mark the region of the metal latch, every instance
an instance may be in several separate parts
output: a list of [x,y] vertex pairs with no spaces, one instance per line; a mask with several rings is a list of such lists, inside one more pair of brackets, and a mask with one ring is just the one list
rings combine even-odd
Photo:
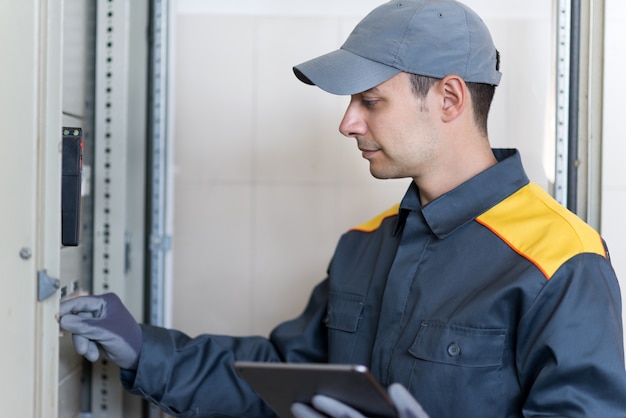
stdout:
[[60,280],[49,276],[45,270],[39,270],[38,273],[38,301],[42,301],[53,295],[60,287]]

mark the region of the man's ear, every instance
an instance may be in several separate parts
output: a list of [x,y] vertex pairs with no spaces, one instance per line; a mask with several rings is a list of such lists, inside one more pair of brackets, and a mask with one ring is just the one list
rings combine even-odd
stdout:
[[470,98],[468,89],[463,79],[455,75],[448,75],[440,81],[440,91],[443,95],[442,118],[443,122],[449,122],[455,119],[464,112]]

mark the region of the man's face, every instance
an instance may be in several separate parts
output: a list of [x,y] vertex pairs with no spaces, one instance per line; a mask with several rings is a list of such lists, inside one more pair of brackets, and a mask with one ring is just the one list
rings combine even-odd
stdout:
[[429,165],[435,161],[439,141],[433,123],[433,114],[428,110],[429,100],[434,106],[434,101],[430,94],[422,100],[417,98],[412,89],[409,76],[405,73],[400,73],[392,78],[369,90],[352,96],[339,130],[345,136],[355,138],[364,158],[370,162],[370,172],[374,177],[383,179],[411,177],[415,179],[427,174]]

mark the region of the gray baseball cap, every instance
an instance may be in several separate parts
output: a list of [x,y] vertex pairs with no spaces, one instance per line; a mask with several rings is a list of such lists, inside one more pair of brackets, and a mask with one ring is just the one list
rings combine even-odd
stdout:
[[399,73],[404,72],[439,78],[452,74],[460,76],[467,82],[472,82],[498,85],[502,76],[497,67],[497,51],[488,29],[480,17],[465,5],[453,0],[393,0],[378,7],[368,14],[354,29],[340,49],[295,66],[293,70],[298,79],[308,84],[315,85],[328,92],[339,95],[350,95],[365,91],[389,79]]

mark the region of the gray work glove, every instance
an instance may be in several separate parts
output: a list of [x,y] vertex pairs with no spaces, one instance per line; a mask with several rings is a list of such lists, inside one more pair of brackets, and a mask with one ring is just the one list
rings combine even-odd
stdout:
[[[313,408],[301,403],[293,403],[291,411],[295,418],[324,418],[328,417],[335,418],[366,418],[364,415],[350,407],[332,398],[322,395],[315,395],[312,400]],[[398,413],[398,418],[429,418],[417,401],[413,397],[401,384],[395,383],[389,387],[388,392],[393,403]]]
[[108,358],[122,368],[136,370],[142,343],[142,331],[138,324],[116,295],[111,292],[100,296],[88,296],[73,298],[62,302],[60,308],[60,327],[64,330],[71,332],[74,346],[78,354],[85,356],[89,360],[94,362],[98,359],[100,348]]

